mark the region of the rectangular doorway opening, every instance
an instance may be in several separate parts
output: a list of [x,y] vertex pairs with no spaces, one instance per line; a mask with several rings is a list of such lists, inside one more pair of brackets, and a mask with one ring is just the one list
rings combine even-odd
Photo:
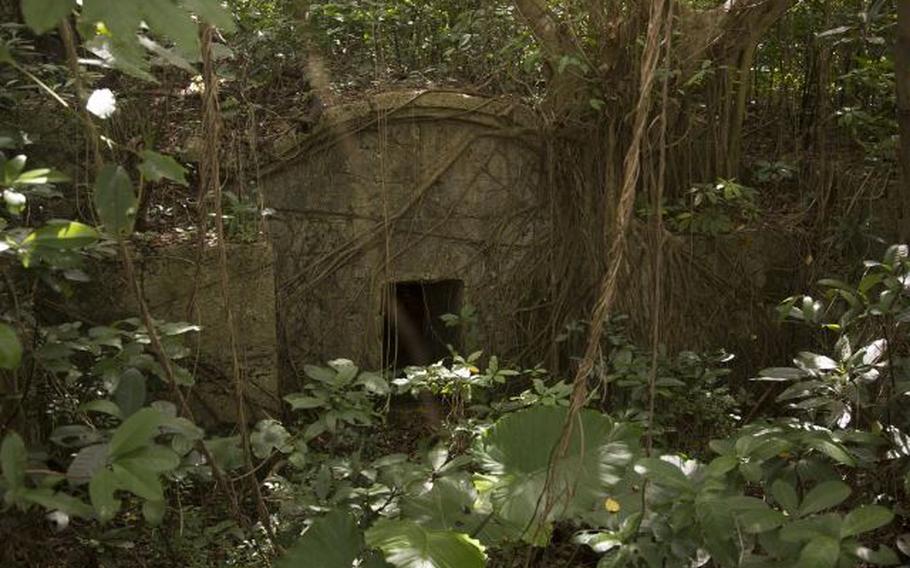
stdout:
[[423,366],[434,363],[449,355],[448,345],[452,345],[456,350],[460,348],[459,342],[460,336],[458,328],[446,326],[440,317],[448,313],[459,313],[462,304],[463,282],[459,280],[442,280],[436,281],[396,282],[389,284],[383,304],[383,351],[384,363],[388,368],[399,369],[412,365]]

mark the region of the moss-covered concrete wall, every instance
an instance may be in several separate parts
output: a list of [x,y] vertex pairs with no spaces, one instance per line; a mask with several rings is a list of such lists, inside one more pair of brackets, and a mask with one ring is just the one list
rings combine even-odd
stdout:
[[[196,418],[205,423],[235,422],[237,409],[232,370],[232,360],[229,331],[220,283],[216,249],[208,246],[197,264],[199,253],[196,243],[185,243],[136,252],[138,276],[153,317],[165,321],[185,321],[202,326],[202,333],[188,335],[187,343],[194,353],[179,362],[195,374],[197,383],[188,390]],[[271,246],[265,242],[251,244],[228,244],[229,296],[239,334],[239,352],[246,385],[249,413],[255,419],[280,412],[274,292]],[[113,261],[95,267],[93,282],[82,287],[72,304],[81,318],[91,322],[106,323],[138,314],[138,308],[120,263]]]
[[502,101],[445,92],[388,93],[354,105],[329,110],[321,125],[264,178],[265,205],[276,212],[270,219],[269,232],[274,252],[280,342],[292,373],[304,364],[340,357],[353,358],[366,367],[379,367],[382,355],[382,298],[390,282],[457,279],[464,282],[464,301],[478,308],[481,344],[491,353],[513,344],[515,312],[520,307],[513,291],[523,278],[523,263],[530,248],[543,233],[543,217],[537,194],[539,187],[539,153],[533,141],[533,123],[519,106]]

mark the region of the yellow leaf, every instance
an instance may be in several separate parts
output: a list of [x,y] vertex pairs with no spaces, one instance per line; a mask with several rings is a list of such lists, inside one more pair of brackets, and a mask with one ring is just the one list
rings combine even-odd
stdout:
[[604,506],[607,511],[611,513],[618,513],[622,507],[619,502],[611,498],[607,498],[604,503]]

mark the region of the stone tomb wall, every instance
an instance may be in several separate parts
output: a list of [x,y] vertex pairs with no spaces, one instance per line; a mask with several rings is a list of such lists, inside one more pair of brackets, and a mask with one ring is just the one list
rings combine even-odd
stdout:
[[515,290],[523,281],[527,256],[544,231],[537,193],[539,185],[539,153],[533,141],[532,122],[521,108],[504,101],[443,92],[388,93],[359,104],[329,110],[320,126],[264,177],[265,205],[275,211],[269,222],[269,234],[273,249],[280,345],[291,376],[304,365],[341,357],[352,358],[365,368],[378,368],[383,362],[384,301],[391,283],[460,281],[462,303],[478,308],[478,342],[492,353],[513,345],[515,313],[520,308]]

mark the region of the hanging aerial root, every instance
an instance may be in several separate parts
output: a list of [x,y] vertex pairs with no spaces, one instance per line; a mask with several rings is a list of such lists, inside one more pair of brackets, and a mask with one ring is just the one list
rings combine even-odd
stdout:
[[[553,510],[560,493],[571,497],[573,487],[553,488],[558,463],[566,457],[575,428],[588,396],[587,382],[601,353],[601,341],[606,323],[612,314],[625,258],[627,233],[633,212],[637,187],[641,171],[642,145],[646,134],[652,103],[652,95],[660,53],[660,45],[668,19],[667,0],[653,0],[641,66],[640,92],[635,111],[631,141],[624,160],[622,184],[615,219],[615,226],[605,228],[609,233],[609,246],[606,272],[601,283],[600,292],[594,311],[586,350],[574,378],[572,395],[561,437],[551,457],[547,478],[543,492],[543,508],[535,518],[545,521]],[[537,525],[541,528],[546,523],[542,522]]]

